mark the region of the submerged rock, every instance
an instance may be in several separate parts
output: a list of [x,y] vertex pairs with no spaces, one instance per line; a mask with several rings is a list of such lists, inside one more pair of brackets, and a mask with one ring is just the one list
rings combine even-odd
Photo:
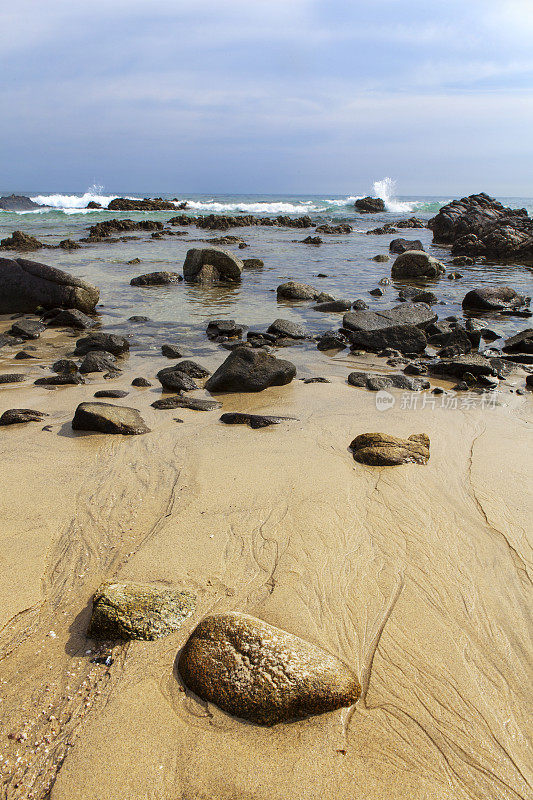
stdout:
[[264,267],[264,260],[257,258],[250,258],[246,259],[243,259],[243,269],[256,269]]
[[26,423],[32,421],[41,421],[47,415],[42,412],[30,409],[8,409],[0,417],[0,425],[5,426],[15,424]]
[[178,359],[183,357],[183,355],[179,348],[175,345],[169,344],[164,344],[161,348],[162,355],[168,358]]
[[294,419],[293,417],[260,415],[234,412],[222,414],[220,421],[226,424],[245,424],[254,429],[265,427]]
[[355,703],[361,692],[357,679],[344,663],[320,648],[251,616],[234,612],[206,616],[193,632],[183,648],[178,663],[179,671],[187,687],[204,700],[214,703],[226,712],[259,724],[268,725],[334,710]]
[[303,339],[308,338],[308,334],[304,327],[289,320],[278,318],[268,327],[268,332],[278,337],[294,339]]
[[410,251],[424,251],[423,243],[419,240],[409,240],[402,238],[398,238],[390,241],[389,248],[390,252],[396,254],[401,254]]
[[407,463],[426,464],[430,456],[430,439],[425,433],[412,435],[407,439],[403,439],[380,433],[367,433],[357,436],[350,444],[355,461],[372,466],[395,466]]
[[120,639],[153,640],[166,636],[180,628],[185,620],[195,611],[196,596],[188,591],[178,590],[146,584],[125,583],[104,583],[94,595],[92,613],[87,635],[92,638],[105,639]]
[[95,431],[112,434],[137,435],[150,432],[137,409],[98,402],[84,402],[77,407],[72,424],[73,430]]
[[182,281],[183,277],[177,273],[171,272],[160,271],[140,275],[130,280],[130,285],[135,286],[150,286],[167,285]]
[[152,407],[159,410],[166,410],[178,408],[182,408],[199,411],[211,411],[222,407],[221,403],[217,401],[205,399],[188,397],[181,395],[163,398],[152,403]]
[[40,308],[76,308],[88,314],[93,311],[99,299],[99,290],[87,282],[59,270],[46,265],[21,258],[14,259],[0,258],[0,314],[19,312],[30,313]]
[[276,386],[288,384],[296,376],[296,368],[291,362],[279,359],[261,350],[239,347],[231,352],[224,362],[208,380],[204,387],[211,392],[254,392],[261,391],[270,386]]

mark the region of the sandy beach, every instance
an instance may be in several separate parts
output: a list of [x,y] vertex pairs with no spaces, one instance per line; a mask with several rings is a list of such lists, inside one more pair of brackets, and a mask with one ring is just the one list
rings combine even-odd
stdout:
[[[72,408],[110,383],[101,379],[51,392],[39,387],[1,387],[5,407],[43,408],[49,415],[43,422],[3,429],[0,444],[2,463],[1,705],[2,759],[5,798],[67,800],[271,799],[452,800],[525,800],[532,797],[529,702],[531,659],[531,407],[529,398],[506,394],[485,408],[442,408],[440,401],[408,411],[399,402],[385,413],[377,410],[373,395],[334,376],[329,384],[292,383],[256,394],[224,395],[222,411],[283,414],[298,419],[262,430],[220,424],[218,412],[152,410],[153,389],[132,389],[130,366],[112,385],[132,392],[124,402],[139,409],[152,432],[135,438],[71,431]],[[228,610],[243,611],[318,645],[350,666],[361,681],[362,697],[353,707],[265,729],[232,717],[184,690],[175,666],[179,650],[203,614]],[[112,664],[92,663],[102,646],[86,637],[92,594],[107,579],[133,580],[194,590],[198,598],[196,611],[179,632],[153,642],[130,642],[112,647]],[[347,447],[357,433],[381,431],[404,437],[425,431],[431,439],[431,457],[427,466],[371,467],[356,463]]]

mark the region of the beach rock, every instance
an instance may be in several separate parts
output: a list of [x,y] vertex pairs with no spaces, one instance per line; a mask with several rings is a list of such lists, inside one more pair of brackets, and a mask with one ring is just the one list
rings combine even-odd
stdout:
[[159,410],[165,410],[179,408],[201,411],[210,411],[222,407],[222,403],[212,400],[186,397],[181,395],[163,398],[152,403],[152,407]]
[[86,208],[89,209],[101,209],[103,205],[95,201],[91,201],[87,204]]
[[91,351],[104,351],[112,354],[116,356],[123,355],[129,351],[130,347],[129,340],[122,336],[97,332],[77,340],[75,351],[75,355],[84,355]]
[[451,259],[454,266],[469,266],[474,265],[475,261],[474,257],[464,256],[457,256]]
[[132,317],[128,318],[128,321],[135,323],[144,323],[150,321],[148,317],[143,315],[133,315]]
[[268,725],[301,718],[351,705],[358,699],[361,690],[356,678],[344,663],[320,648],[251,616],[235,612],[228,612],[206,616],[191,634],[179,657],[178,668],[185,685],[203,700],[214,703],[228,713],[261,725]]
[[427,344],[425,332],[412,323],[403,325],[395,325],[378,329],[354,331],[350,333],[350,342],[353,349],[360,349],[379,352],[386,348],[390,347],[400,351],[401,353],[414,354],[423,353]]
[[231,338],[241,338],[244,328],[242,325],[238,325],[234,319],[225,320],[223,319],[218,319],[214,320],[209,320],[206,331],[207,335],[211,340],[221,336]]
[[195,381],[185,372],[179,369],[178,365],[174,365],[163,369],[157,373],[157,377],[165,391],[177,391],[175,392],[192,391],[200,388]]
[[166,636],[180,628],[185,620],[195,611],[196,597],[192,592],[130,582],[119,583],[109,582],[103,584],[97,591],[93,598],[92,614],[87,633],[89,637],[97,639],[147,640],[151,641]]
[[385,202],[380,198],[364,197],[356,200],[354,205],[357,211],[361,213],[377,213],[385,211]]
[[68,359],[61,359],[52,364],[52,370],[57,373],[62,374],[66,373],[69,374],[73,374],[78,372],[78,366],[75,361]]
[[264,267],[264,260],[257,258],[250,258],[246,259],[243,259],[243,269],[256,269]]
[[425,228],[426,225],[422,219],[414,217],[408,218],[410,219],[400,221],[395,223],[396,227],[401,228]]
[[21,382],[26,379],[26,375],[20,374],[19,373],[15,374],[6,373],[4,374],[0,374],[0,384],[7,384]]
[[328,379],[323,377],[318,376],[316,377],[312,377],[301,379],[304,384],[324,383],[328,384],[332,382]]
[[234,412],[222,414],[220,421],[226,424],[245,424],[254,429],[266,427],[274,424],[278,424],[282,422],[295,419],[294,417],[274,416],[260,415]]
[[323,241],[320,236],[308,236],[301,242],[306,244],[315,245],[319,245],[323,243]]
[[352,305],[352,308],[357,311],[363,310],[367,310],[369,307],[367,303],[363,300],[359,298],[354,301]]
[[231,352],[223,363],[207,381],[204,387],[211,392],[254,392],[261,391],[270,386],[277,386],[289,384],[296,375],[296,368],[291,362],[278,359],[262,350],[239,347]]
[[409,240],[402,238],[398,238],[390,241],[389,248],[390,252],[396,254],[401,254],[408,251],[424,251],[423,243],[419,240]]
[[378,391],[387,390],[393,388],[402,389],[408,391],[421,391],[430,388],[430,382],[424,379],[412,378],[405,374],[396,374],[378,375],[373,373],[354,371],[347,376],[348,383],[353,386],[361,388],[365,388],[371,391]]
[[77,309],[64,309],[56,308],[45,313],[42,318],[45,323],[50,327],[70,327],[81,330],[86,330],[95,327],[98,323],[90,317]]
[[209,371],[198,363],[192,360],[185,360],[173,365],[172,369],[184,373],[192,378],[196,378],[199,379],[208,377],[211,373]]
[[335,235],[344,234],[348,234],[353,232],[352,226],[345,224],[332,225],[330,224],[323,224],[316,227],[316,233],[320,234]]
[[482,287],[471,290],[465,296],[462,302],[463,308],[468,309],[491,310],[511,310],[525,306],[529,300],[519,294],[513,289],[507,286],[501,286],[499,287]]
[[481,193],[453,201],[442,207],[437,215],[429,221],[428,226],[433,232],[433,242],[440,244],[452,244],[452,254],[474,257],[482,256],[493,259],[503,258],[521,262],[529,262],[533,257],[533,221],[528,215],[526,209],[513,209],[506,207],[485,193]]
[[[519,333],[505,340],[502,349],[505,353],[533,353],[533,329],[530,328]],[[486,334],[483,338],[487,338]]]
[[26,196],[19,196],[12,194],[13,195],[0,197],[0,210],[5,211],[30,211],[38,208],[42,208],[42,206],[36,203]]
[[407,440],[380,433],[367,433],[357,436],[350,444],[355,461],[372,466],[395,466],[407,463],[426,464],[430,456],[430,440],[426,434],[417,434],[409,436]]
[[382,226],[365,232],[368,235],[386,235],[396,233],[398,232],[394,226],[390,224],[386,224]]
[[371,259],[374,261],[380,263],[384,263],[389,261],[391,257],[385,254],[378,254]]
[[87,313],[92,312],[99,299],[99,290],[85,281],[46,265],[20,258],[14,259],[0,258],[0,314],[19,312],[30,313],[40,308],[53,308],[58,307],[75,308]]
[[132,211],[136,210],[143,211],[157,211],[175,209],[176,205],[172,202],[159,199],[154,200],[148,199],[115,198],[108,203],[107,211]]
[[0,248],[11,250],[26,251],[34,251],[43,248],[45,245],[34,237],[17,230],[12,233],[11,237],[0,240]]
[[399,325],[415,325],[421,328],[425,328],[436,320],[437,316],[428,304],[422,303],[405,303],[391,309],[375,311],[367,310],[358,310],[346,313],[343,318],[343,327],[351,331],[359,331],[363,330],[372,331]]
[[[203,278],[208,278],[208,273],[213,280],[221,280],[234,282],[240,280],[244,265],[242,261],[229,251],[219,248],[192,248],[187,253],[183,268],[183,274],[186,281],[193,282],[198,282]],[[205,266],[211,267],[211,271],[202,272]]]
[[147,220],[136,221],[129,219],[113,219],[103,221],[89,227],[89,241],[93,240],[98,241],[104,239],[114,233],[122,233],[136,230],[153,231],[161,231],[164,227],[163,223],[159,221]]
[[152,385],[148,380],[143,377],[137,377],[132,380],[132,381],[131,385],[135,387],[144,388],[148,388],[152,386]]
[[314,300],[319,296],[320,292],[312,286],[293,281],[290,281],[277,287],[277,297],[282,299],[293,300]]
[[17,352],[14,357],[17,360],[24,360],[33,359],[37,357],[37,356],[29,352],[29,347],[28,349]]
[[500,366],[500,359],[494,358],[489,358],[477,353],[462,355],[449,359],[441,359],[435,362],[430,362],[429,367],[432,374],[441,375],[449,375],[462,378],[465,373],[470,372],[473,376],[484,375],[496,375]]
[[85,356],[79,368],[79,371],[84,374],[88,374],[98,372],[112,372],[116,370],[116,358],[109,352],[98,350],[93,351],[89,351]]
[[289,320],[278,318],[268,327],[268,332],[278,337],[281,337],[293,339],[303,339],[308,338],[308,334],[305,328],[302,326]]
[[396,279],[409,278],[427,278],[434,279],[438,278],[441,274],[445,274],[445,268],[443,264],[425,252],[413,250],[408,250],[396,258],[392,266],[391,271],[392,277]]
[[126,397],[129,393],[127,391],[116,389],[106,389],[95,392],[94,397],[99,398],[113,398],[117,399]]
[[135,286],[153,286],[166,285],[182,281],[183,277],[175,272],[163,272],[154,272],[141,275],[134,278],[130,281],[130,285]]
[[317,347],[320,351],[335,350],[343,350],[347,345],[346,337],[342,334],[334,331],[323,333],[317,343]]
[[8,409],[0,417],[0,426],[5,426],[15,424],[25,423],[33,421],[41,421],[47,415],[42,412],[30,409]]
[[320,303],[314,306],[314,310],[324,312],[343,312],[348,311],[351,307],[351,301],[343,300],[333,300]]
[[73,430],[94,431],[111,434],[137,435],[146,433],[150,431],[137,409],[99,402],[84,402],[77,407],[72,424]]
[[64,250],[69,250],[81,249],[81,245],[74,241],[70,239],[60,240],[59,247]]
[[40,322],[32,320],[27,320],[23,319],[14,323],[8,334],[26,340],[31,340],[38,339],[42,332],[46,330],[46,326]]
[[59,386],[80,385],[85,383],[83,376],[77,373],[69,373],[65,372],[54,375],[45,376],[34,381],[34,385],[39,386]]
[[177,346],[169,344],[164,344],[161,348],[162,355],[168,358],[173,358],[177,359],[182,358],[183,354],[182,353]]
[[373,296],[379,297],[383,296],[383,292],[382,289],[378,288],[374,288],[374,289],[369,291],[369,294]]

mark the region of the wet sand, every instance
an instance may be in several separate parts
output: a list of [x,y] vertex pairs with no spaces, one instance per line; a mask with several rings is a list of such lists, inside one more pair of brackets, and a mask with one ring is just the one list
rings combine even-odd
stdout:
[[[226,395],[220,412],[157,411],[149,407],[157,393],[128,386],[135,375],[154,376],[145,359],[143,372],[134,363],[120,378],[50,391],[32,386],[1,387],[2,408],[37,408],[51,415],[42,422],[1,429],[2,494],[0,613],[0,720],[4,797],[11,799],[112,800],[355,800],[525,800],[532,797],[531,721],[531,596],[533,569],[531,530],[531,398],[500,392],[495,408],[436,408],[401,409],[401,391],[394,408],[380,413],[372,393],[351,387],[336,375],[330,384],[292,384],[253,395]],[[176,654],[203,614],[211,611],[242,610],[321,646],[353,667],[364,690],[355,707],[265,729],[234,718],[184,692],[176,673]],[[115,646],[112,666],[91,663],[100,646],[85,637],[92,594],[105,578],[141,580],[196,590],[198,610],[180,631],[164,639]],[[100,388],[128,388],[131,395],[115,403],[137,407],[153,432],[135,437],[77,434],[69,426],[76,406]],[[356,463],[347,447],[356,434],[375,430],[402,437],[425,431],[432,441],[429,464],[374,469]],[[299,419],[258,431],[219,423],[221,411],[281,414]],[[8,371],[28,371],[27,362],[20,362]]]

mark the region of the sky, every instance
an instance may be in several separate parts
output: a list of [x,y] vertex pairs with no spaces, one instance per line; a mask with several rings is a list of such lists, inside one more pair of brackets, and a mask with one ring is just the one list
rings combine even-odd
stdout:
[[358,194],[370,192],[374,180],[389,176],[396,180],[400,195],[461,195],[482,190],[498,196],[533,196],[533,0],[225,0],[45,0],[0,4],[0,191],[83,191],[93,184],[103,184],[106,192],[185,193]]

